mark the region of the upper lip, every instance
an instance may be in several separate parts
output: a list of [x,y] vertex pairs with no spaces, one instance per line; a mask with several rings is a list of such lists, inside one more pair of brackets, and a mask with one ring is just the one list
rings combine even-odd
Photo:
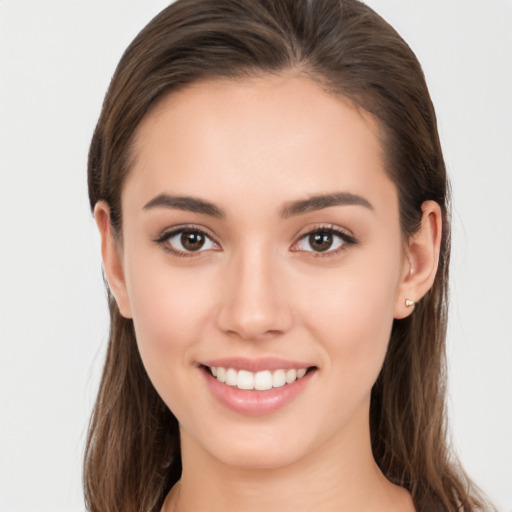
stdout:
[[280,369],[288,370],[289,369],[297,369],[308,368],[314,366],[313,364],[306,362],[295,361],[274,357],[266,357],[253,359],[242,357],[231,357],[227,358],[221,358],[213,360],[203,361],[199,364],[210,367],[215,367],[232,368],[236,370],[244,370],[254,372],[267,370],[272,371]]

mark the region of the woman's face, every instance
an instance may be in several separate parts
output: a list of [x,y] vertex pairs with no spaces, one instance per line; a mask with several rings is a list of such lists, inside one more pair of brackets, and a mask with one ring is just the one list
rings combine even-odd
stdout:
[[367,439],[370,392],[383,363],[394,317],[403,315],[402,283],[409,270],[401,236],[396,188],[384,171],[382,150],[374,120],[341,98],[329,95],[307,78],[285,75],[238,81],[207,81],[168,96],[144,119],[137,132],[133,166],[122,191],[123,232],[120,253],[124,291],[117,294],[122,314],[133,318],[140,353],[150,379],[180,423],[183,442],[225,463],[249,467],[278,467],[334,446],[355,449]]

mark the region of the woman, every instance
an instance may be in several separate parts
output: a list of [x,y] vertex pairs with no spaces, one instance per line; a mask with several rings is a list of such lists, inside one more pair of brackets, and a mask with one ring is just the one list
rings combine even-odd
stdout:
[[103,260],[110,293],[111,332],[106,364],[91,424],[85,459],[85,490],[89,510],[310,510],[407,511],[484,510],[487,505],[447,450],[444,402],[444,353],[449,252],[449,198],[435,115],[418,61],[399,35],[368,7],[354,0],[178,0],[147,25],[126,51],[112,80],[89,151],[89,197],[101,235]]

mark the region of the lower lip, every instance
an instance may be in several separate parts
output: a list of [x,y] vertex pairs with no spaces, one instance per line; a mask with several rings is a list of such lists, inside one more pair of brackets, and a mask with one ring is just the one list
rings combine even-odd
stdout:
[[305,388],[316,371],[311,369],[304,377],[291,383],[277,388],[273,388],[265,391],[249,390],[241,390],[236,387],[233,387],[219,381],[203,368],[201,370],[205,377],[208,387],[215,397],[226,407],[236,412],[251,415],[262,415],[274,412],[284,407],[300,394]]

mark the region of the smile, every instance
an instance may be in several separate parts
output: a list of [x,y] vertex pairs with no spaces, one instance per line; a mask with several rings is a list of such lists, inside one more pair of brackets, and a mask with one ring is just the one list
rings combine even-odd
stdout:
[[278,369],[272,372],[268,370],[253,372],[245,370],[236,370],[232,368],[217,367],[213,366],[209,368],[212,375],[219,381],[233,387],[243,390],[251,390],[264,391],[284,386],[304,377],[307,371],[307,368],[291,369]]
[[318,368],[302,363],[270,358],[268,359],[253,360],[234,358],[201,363],[199,367],[206,380],[207,386],[214,397],[224,406],[233,411],[248,415],[261,415],[275,412],[284,407],[301,394],[316,375]]

